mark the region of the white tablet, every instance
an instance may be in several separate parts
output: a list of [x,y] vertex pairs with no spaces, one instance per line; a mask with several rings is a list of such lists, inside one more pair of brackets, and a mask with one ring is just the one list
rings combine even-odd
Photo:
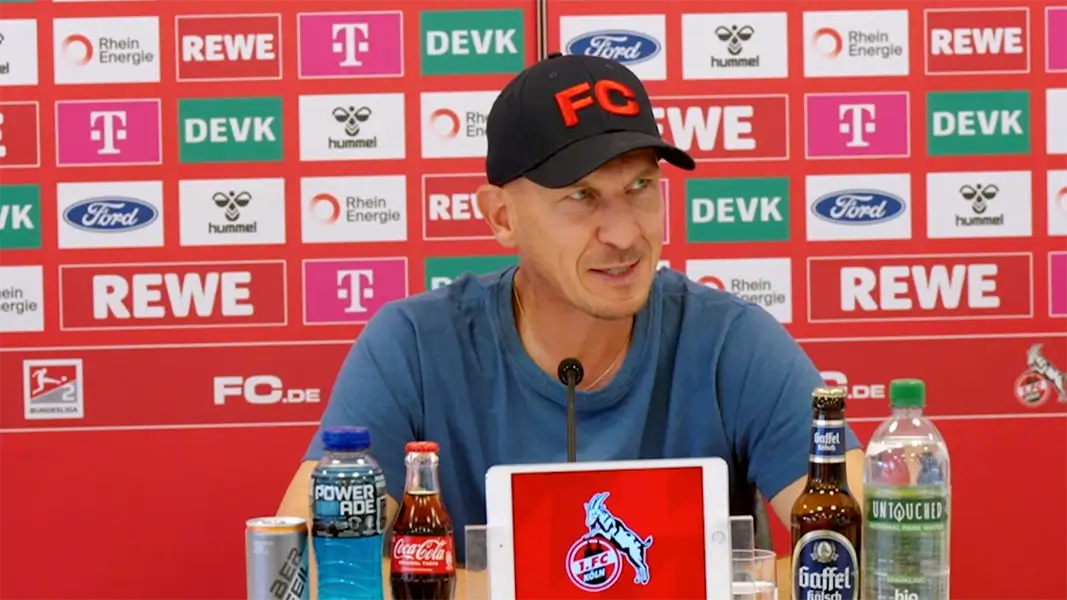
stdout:
[[491,596],[495,600],[542,600],[584,597],[650,599],[731,600],[731,555],[728,466],[721,458],[707,458],[496,466],[487,472],[488,566]]

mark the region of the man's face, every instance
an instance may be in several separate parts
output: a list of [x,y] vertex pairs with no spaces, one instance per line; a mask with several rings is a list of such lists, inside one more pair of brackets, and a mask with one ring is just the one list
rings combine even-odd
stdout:
[[652,151],[638,151],[612,161],[571,187],[559,189],[544,188],[524,179],[509,185],[515,218],[515,240],[524,265],[575,307],[597,318],[614,319],[630,316],[639,311],[647,300],[662,248],[664,217],[658,161]]

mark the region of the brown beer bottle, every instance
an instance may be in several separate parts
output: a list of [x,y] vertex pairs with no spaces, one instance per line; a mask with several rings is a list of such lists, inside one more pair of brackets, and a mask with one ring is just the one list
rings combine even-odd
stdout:
[[808,475],[805,489],[793,506],[791,514],[793,600],[854,600],[858,597],[862,519],[860,506],[848,490],[845,460],[845,390],[841,388],[820,388],[813,391],[813,416]]

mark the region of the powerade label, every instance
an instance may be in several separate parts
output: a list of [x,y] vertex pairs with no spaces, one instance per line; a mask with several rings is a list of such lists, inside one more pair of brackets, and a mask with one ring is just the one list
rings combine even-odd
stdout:
[[846,537],[837,532],[826,530],[817,530],[805,534],[795,546],[793,558],[794,600],[853,600],[857,597],[859,565],[855,548]]
[[844,462],[845,444],[845,420],[814,420],[812,428],[811,461],[819,463],[833,463]]
[[453,536],[410,536],[396,535],[393,539],[391,553],[391,572],[409,574],[451,574],[455,571],[453,541]]
[[313,506],[312,532],[314,536],[344,538],[376,536],[382,535],[387,526],[386,495],[384,474],[378,473],[373,476],[317,475],[313,477],[311,494]]

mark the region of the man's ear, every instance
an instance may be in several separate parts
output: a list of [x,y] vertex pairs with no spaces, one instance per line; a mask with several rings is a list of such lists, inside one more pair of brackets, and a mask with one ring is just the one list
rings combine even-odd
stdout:
[[491,229],[498,242],[505,248],[512,248],[516,247],[514,216],[511,211],[511,207],[508,201],[508,192],[500,187],[486,184],[479,187],[476,194],[477,208]]

